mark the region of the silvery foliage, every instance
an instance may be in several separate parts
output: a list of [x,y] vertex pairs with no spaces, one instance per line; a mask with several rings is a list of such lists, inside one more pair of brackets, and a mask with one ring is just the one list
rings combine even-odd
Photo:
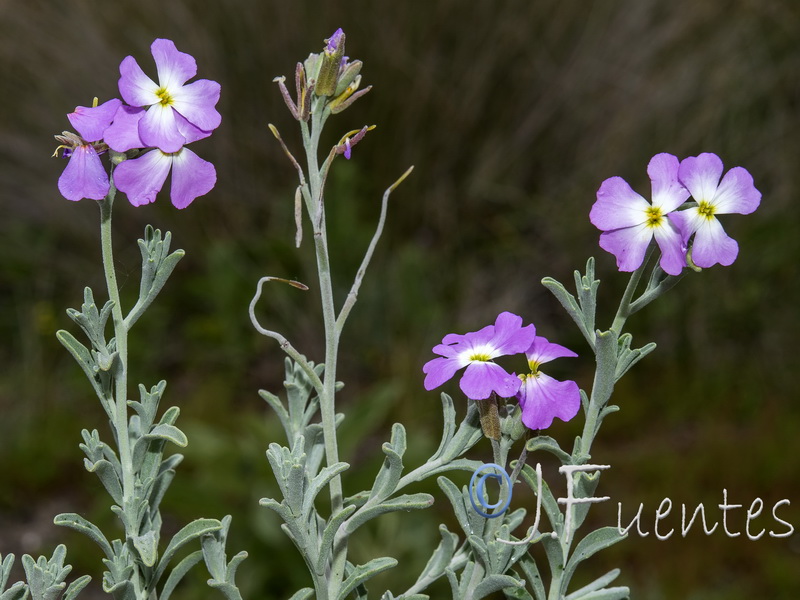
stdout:
[[64,563],[66,556],[66,549],[65,545],[58,545],[50,559],[40,556],[36,561],[29,555],[25,554],[22,558],[22,563],[26,578],[26,582],[18,582],[8,585],[15,558],[13,554],[9,554],[4,557],[0,556],[0,600],[72,600],[77,597],[80,591],[90,582],[91,578],[86,575],[74,580],[69,585],[64,581],[73,568],[69,565]]
[[[142,274],[138,299],[127,315],[123,317],[113,267],[110,232],[111,210],[114,194],[113,187],[108,197],[100,203],[103,256],[110,299],[99,307],[90,288],[86,287],[81,310],[70,309],[66,312],[85,334],[87,345],[63,329],[56,334],[59,340],[76,360],[85,374],[108,417],[113,437],[113,446],[102,441],[97,430],[82,430],[85,469],[97,476],[113,502],[111,509],[123,526],[125,536],[110,541],[100,528],[77,513],[64,513],[55,517],[54,522],[84,533],[99,546],[104,556],[103,590],[118,600],[168,600],[176,586],[191,567],[204,559],[212,577],[209,583],[230,599],[240,598],[234,582],[236,568],[246,555],[243,551],[227,563],[224,547],[230,519],[198,519],[183,527],[164,545],[161,540],[162,528],[160,504],[183,458],[182,454],[163,455],[167,442],[184,448],[189,440],[176,424],[180,411],[175,405],[159,414],[159,405],[167,384],[164,380],[149,388],[139,384],[139,400],[128,400],[126,383],[128,374],[127,339],[129,331],[162,289],[184,252],[179,250],[170,253],[171,235],[148,226],[138,243],[142,258]],[[199,548],[176,562],[176,554],[190,543]],[[113,323],[114,337],[105,338],[109,321]]]
[[[344,498],[341,481],[350,464],[339,460],[336,430],[344,415],[335,413],[335,394],[343,385],[335,380],[339,336],[357,296],[357,292],[383,228],[389,195],[411,170],[385,191],[377,229],[348,295],[337,313],[332,291],[325,222],[324,184],[335,157],[349,153],[372,127],[346,133],[319,166],[318,145],[323,124],[360,84],[360,74],[354,79],[352,64],[342,61],[344,34],[338,47],[310,57],[296,68],[297,101],[292,99],[282,77],[276,79],[288,108],[300,125],[306,157],[305,167],[292,155],[274,125],[269,127],[300,176],[295,207],[298,247],[302,240],[302,205],[313,228],[326,339],[325,364],[309,362],[282,334],[262,327],[254,312],[265,282],[279,281],[307,291],[305,284],[273,277],[261,278],[250,307],[251,321],[259,332],[278,341],[287,355],[284,399],[262,389],[260,393],[281,420],[287,445],[271,443],[267,455],[282,497],[261,499],[261,504],[279,514],[283,528],[306,563],[314,586],[297,591],[290,600],[368,598],[366,584],[371,577],[397,565],[393,557],[378,557],[358,566],[347,560],[348,542],[362,524],[387,512],[421,510],[433,504],[435,498],[425,493],[402,493],[407,484],[435,475],[461,529],[455,532],[440,524],[441,541],[416,581],[403,593],[384,592],[382,600],[419,600],[430,597],[423,593],[434,581],[445,577],[455,600],[476,600],[501,591],[508,598],[535,600],[621,600],[629,597],[628,587],[610,585],[621,572],[617,568],[577,590],[570,584],[579,564],[626,537],[614,527],[603,527],[576,538],[576,532],[586,519],[591,503],[576,504],[563,509],[537,471],[524,461],[526,453],[547,452],[565,466],[589,465],[591,446],[605,417],[619,409],[609,403],[615,382],[656,347],[653,343],[632,349],[632,335],[621,331],[628,317],[671,288],[680,278],[667,275],[655,264],[645,290],[634,300],[641,276],[653,253],[633,275],[609,330],[596,330],[595,313],[599,280],[594,277],[594,258],[587,262],[585,273],[575,272],[576,295],[549,277],[541,282],[555,295],[583,334],[596,359],[597,369],[590,396],[581,390],[585,426],[569,453],[553,438],[542,434],[529,439],[521,425],[519,411],[505,406],[499,440],[492,442],[495,460],[505,467],[511,446],[525,435],[522,460],[508,464],[514,469],[511,478],[531,488],[551,528],[543,533],[536,522],[527,533],[516,533],[528,513],[521,507],[488,520],[472,509],[475,490],[458,486],[443,473],[456,470],[474,471],[483,464],[464,456],[483,437],[475,403],[469,402],[466,416],[457,426],[455,404],[447,394],[442,394],[444,421],[440,446],[427,462],[407,473],[403,460],[407,443],[405,426],[393,424],[390,440],[382,445],[384,460],[371,488]],[[576,499],[592,498],[600,480],[600,470],[569,474]],[[326,84],[333,94],[315,94],[315,73],[321,73],[332,64],[339,66],[339,85]],[[316,507],[317,496],[326,489],[330,492],[332,509],[326,517]],[[543,547],[544,563],[529,552],[535,544]],[[546,563],[550,576],[543,579],[539,566]],[[501,498],[512,492],[501,485]]]

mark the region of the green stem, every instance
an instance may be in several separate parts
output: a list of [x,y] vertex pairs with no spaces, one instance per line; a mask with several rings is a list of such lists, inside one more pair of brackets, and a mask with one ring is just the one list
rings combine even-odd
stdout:
[[101,238],[102,258],[109,298],[113,302],[112,317],[116,346],[118,366],[115,371],[115,414],[114,422],[120,454],[120,461],[122,465],[123,505],[127,504],[132,498],[134,485],[127,417],[127,329],[124,322],[114,265],[111,224],[113,201],[116,189],[112,188],[107,198],[99,203],[101,212]]
[[[320,407],[327,466],[331,466],[339,461],[335,417],[335,390],[339,335],[336,326],[336,315],[330,266],[321,175],[318,159],[319,138],[326,116],[323,99],[317,99],[312,110],[311,129],[301,123],[308,168],[310,195],[307,207],[314,229],[314,240],[325,334],[325,366],[322,393],[320,397]],[[329,597],[335,597],[344,575],[347,551],[346,540],[340,548],[334,548],[333,562],[329,582]],[[343,495],[341,478],[338,474],[330,481],[331,509],[332,516],[343,508]]]
[[[109,298],[113,302],[112,316],[117,356],[117,364],[114,370],[115,394],[113,426],[116,433],[121,469],[123,494],[121,507],[123,514],[127,516],[131,512],[135,486],[135,475],[133,466],[127,415],[127,400],[128,352],[127,342],[128,332],[123,315],[114,264],[111,223],[113,203],[116,192],[113,182],[106,198],[99,202],[101,221],[101,248],[103,265]],[[142,597],[142,590],[138,568],[132,578],[136,598]],[[133,531],[129,528],[135,525],[124,517],[123,522],[128,538],[138,535],[138,531]]]
[[[610,400],[615,384],[615,373],[618,359],[617,354],[618,339],[625,322],[632,312],[632,299],[644,271],[653,253],[652,245],[648,250],[641,266],[632,274],[622,298],[610,330],[596,333],[594,347],[596,362],[596,369],[582,434],[573,454],[573,459],[579,461],[583,464],[590,459],[592,445],[601,424],[600,413]],[[562,600],[561,591],[564,573],[563,566],[553,569],[553,577],[548,595],[548,600]],[[560,541],[564,564],[566,564],[577,528],[574,518],[570,518],[571,530],[564,530]],[[571,476],[576,480],[581,474],[576,473]],[[566,509],[574,511],[574,505]]]
[[632,312],[631,307],[633,303],[631,301],[642,275],[650,260],[654,252],[655,245],[652,242],[648,249],[640,267],[635,270],[632,274],[622,298],[610,330],[619,334],[625,322]]

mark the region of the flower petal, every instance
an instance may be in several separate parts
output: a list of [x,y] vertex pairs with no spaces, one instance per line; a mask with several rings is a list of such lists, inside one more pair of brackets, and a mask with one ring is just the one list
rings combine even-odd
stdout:
[[646,250],[653,235],[652,229],[643,224],[637,226],[607,231],[601,234],[599,246],[617,257],[617,266],[620,271],[629,272],[634,271],[641,266]]
[[177,153],[173,155],[173,166],[171,190],[171,201],[176,208],[181,209],[186,208],[195,198],[207,194],[214,186],[216,182],[216,170],[212,163],[204,160],[188,148],[184,148]]
[[461,334],[457,334],[451,333],[444,336],[442,340],[442,344],[448,345],[459,344],[465,340],[465,336]]
[[656,154],[650,161],[647,171],[652,183],[652,205],[661,208],[663,213],[668,213],[674,210],[689,198],[689,191],[682,185],[678,179],[679,162],[676,156],[666,153]]
[[427,362],[423,367],[423,371],[426,375],[424,383],[425,389],[429,391],[434,389],[451,379],[459,368],[459,361],[440,357]]
[[144,145],[150,147],[155,147],[166,153],[176,152],[184,146],[185,139],[178,130],[174,110],[170,107],[159,103],[151,106],[139,123],[139,134]]
[[684,246],[691,236],[701,225],[706,218],[701,216],[698,211],[698,207],[691,207],[682,211],[670,213],[667,218],[678,228],[681,235]]
[[142,107],[149,106],[160,101],[156,93],[160,87],[142,71],[137,62],[132,56],[128,56],[120,63],[120,78],[118,82],[119,91],[124,101],[131,106]]
[[187,121],[181,114],[174,110],[175,121],[179,132],[187,144],[209,137],[213,131],[206,131],[199,128]]
[[530,346],[525,352],[529,361],[533,361],[540,364],[546,363],[558,358],[567,357],[577,357],[578,354],[561,345],[549,342],[546,338],[537,335]]
[[559,381],[541,372],[537,377],[526,377],[518,395],[519,400],[522,411],[522,421],[529,428],[535,430],[545,429],[551,425],[554,418],[557,417],[563,421],[568,421],[576,415],[581,405],[579,388],[574,381]]
[[220,96],[220,83],[203,79],[174,90],[170,90],[173,100],[172,107],[192,124],[204,131],[211,131],[217,128],[221,122],[221,116],[215,108]]
[[747,170],[741,167],[734,167],[725,174],[717,190],[714,202],[715,213],[724,214],[730,213],[749,214],[755,211],[760,204],[761,194],[754,186],[753,177]]
[[139,206],[151,203],[155,200],[157,194],[162,188],[173,162],[173,157],[158,150],[152,150],[137,158],[124,161],[117,166],[114,172],[114,183],[119,190],[125,193],[133,206]]
[[431,350],[435,353],[447,358],[451,358],[455,357],[458,353],[458,349],[456,346],[444,344],[438,344]]
[[522,318],[507,311],[502,313],[496,318],[494,335],[489,343],[496,349],[492,354],[493,357],[515,354],[523,352],[529,347],[535,336],[535,328],[532,324],[521,328]]
[[68,114],[67,117],[72,125],[85,141],[90,142],[94,142],[103,139],[105,130],[110,126],[118,109],[122,104],[121,100],[114,98],[96,107],[88,107],[78,106],[73,113]]
[[473,400],[486,400],[494,391],[499,397],[508,398],[514,396],[520,387],[521,383],[519,378],[508,373],[497,364],[490,362],[473,362],[468,365],[459,385],[461,389],[467,397]]
[[138,133],[139,126],[139,122],[145,115],[145,109],[136,107],[121,105],[115,114],[112,125],[106,129],[104,136],[104,141],[109,147],[118,152],[123,152],[135,148],[141,148],[145,147]]
[[592,207],[590,213],[590,221],[601,231],[613,230],[638,225],[646,221],[647,217],[645,211],[651,206],[642,196],[635,192],[625,180],[619,177],[612,177],[602,183],[597,193],[597,200]]
[[178,51],[174,43],[167,39],[156,39],[151,45],[151,52],[155,61],[160,85],[168,90],[170,94],[174,94],[185,82],[196,75],[197,69],[195,60],[191,55]]
[[698,267],[707,268],[719,263],[724,266],[728,266],[734,262],[738,255],[738,243],[725,233],[719,221],[715,218],[703,220],[695,235],[692,250],[692,260]]
[[443,339],[443,343],[452,343],[450,340],[460,337],[461,339],[460,343],[465,344],[466,347],[472,348],[489,344],[494,337],[495,333],[495,325],[488,325],[475,332],[469,332],[462,336],[458,336],[455,334],[450,334]]
[[720,158],[712,153],[703,153],[695,157],[688,157],[681,162],[678,174],[680,180],[686,188],[690,191],[691,195],[698,203],[702,201],[711,202],[715,195],[723,169],[723,164]]
[[680,274],[686,265],[686,261],[684,247],[681,232],[673,222],[669,220],[664,220],[663,225],[653,228],[654,236],[662,254],[659,263],[663,271],[671,275],[676,276]]
[[107,195],[110,188],[108,176],[104,169],[97,153],[91,145],[84,145],[75,147],[70,157],[67,166],[60,177],[58,183],[59,190],[64,197],[72,201],[77,201],[85,198],[97,200],[102,200]]

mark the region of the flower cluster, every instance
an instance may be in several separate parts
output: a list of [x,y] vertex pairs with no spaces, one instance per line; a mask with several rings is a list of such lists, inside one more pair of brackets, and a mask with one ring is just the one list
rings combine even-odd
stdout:
[[119,156],[120,162],[114,171],[114,183],[117,189],[125,193],[134,206],[152,203],[163,186],[168,174],[172,170],[171,197],[173,205],[180,209],[185,208],[196,198],[209,192],[216,183],[215,167],[187,148],[187,144],[207,137],[220,125],[221,117],[215,107],[220,97],[220,85],[216,82],[203,79],[186,84],[197,72],[195,59],[188,54],[180,52],[171,40],[157,39],[150,45],[158,76],[158,84],[146,75],[132,56],[125,57],[120,66],[119,92],[125,103],[116,98],[97,106],[79,107],[67,117],[79,135],[69,132],[56,137],[61,143],[69,163],[59,179],[59,189],[65,198],[75,201],[85,198],[101,200],[108,194],[111,184],[98,155],[110,149],[117,153],[130,153],[130,158]]
[[[295,73],[296,100],[292,98],[285,83],[286,76],[276,77],[273,81],[277,83],[285,103],[294,118],[300,121],[308,121],[315,111],[320,112],[324,120],[330,114],[337,114],[349,108],[356,100],[369,92],[372,86],[359,89],[362,78],[360,74],[363,65],[360,60],[350,61],[348,56],[344,56],[346,36],[340,27],[331,37],[325,40],[325,47],[321,53],[311,53],[303,63],[297,63]],[[374,125],[348,133],[335,148],[335,153],[350,159],[352,149]]]
[[[660,266],[668,275],[679,275],[687,263],[706,268],[718,264],[729,266],[738,256],[738,244],[726,234],[717,218],[718,214],[750,214],[759,206],[761,194],[754,186],[752,176],[743,167],[733,167],[723,177],[723,163],[716,154],[705,153],[679,161],[674,155],[664,153],[653,156],[647,168],[652,184],[651,203],[634,191],[626,181],[619,177],[612,177],[602,183],[597,193],[597,200],[590,211],[590,220],[601,231],[600,246],[615,256],[619,270],[632,272],[641,266],[648,247],[653,237],[661,251]],[[683,205],[691,196],[692,202]]]
[[[451,379],[460,369],[466,368],[459,385],[468,398],[477,401],[487,400],[493,392],[502,398],[516,398],[522,410],[522,421],[528,428],[537,430],[549,427],[556,416],[566,422],[576,415],[580,406],[580,392],[575,381],[559,381],[539,371],[540,365],[560,357],[576,357],[575,353],[536,334],[535,325],[522,326],[522,317],[504,311],[497,318],[495,324],[463,335],[449,334],[433,350],[439,357],[427,362],[422,369],[425,375],[424,387],[430,391]],[[494,362],[495,358],[525,353],[530,371],[521,375],[511,374]]]

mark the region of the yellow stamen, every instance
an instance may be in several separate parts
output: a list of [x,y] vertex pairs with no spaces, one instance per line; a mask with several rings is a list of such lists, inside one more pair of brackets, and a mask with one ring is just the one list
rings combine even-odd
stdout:
[[174,101],[167,89],[162,87],[156,91],[156,95],[160,100],[160,104],[164,106],[168,106],[172,105]]
[[711,220],[714,216],[716,210],[715,206],[708,202],[704,200],[699,202],[697,210],[699,215],[704,217],[708,220]]
[[647,221],[646,223],[648,227],[656,227],[660,225],[663,218],[663,214],[660,208],[655,206],[650,206],[645,212],[647,216]]

